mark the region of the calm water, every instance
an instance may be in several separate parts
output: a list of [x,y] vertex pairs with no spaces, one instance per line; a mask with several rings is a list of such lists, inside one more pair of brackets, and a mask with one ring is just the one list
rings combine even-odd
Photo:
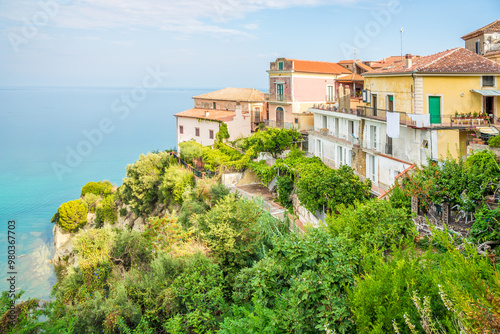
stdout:
[[[82,186],[89,181],[108,180],[117,185],[121,185],[126,165],[137,160],[140,154],[155,150],[162,150],[175,147],[176,139],[175,118],[173,114],[192,107],[193,103],[192,96],[205,93],[211,90],[151,90],[145,99],[132,109],[120,101],[122,94],[129,94],[131,89],[75,88],[39,88],[35,89],[0,89],[0,291],[7,290],[7,232],[8,220],[16,220],[16,288],[25,290],[28,297],[47,298],[56,279],[52,266],[45,261],[53,256],[53,240],[51,218],[61,203],[78,198]],[[124,108],[128,108],[130,112],[126,116]],[[68,161],[69,152],[75,152]],[[92,134],[88,139],[84,132]]]

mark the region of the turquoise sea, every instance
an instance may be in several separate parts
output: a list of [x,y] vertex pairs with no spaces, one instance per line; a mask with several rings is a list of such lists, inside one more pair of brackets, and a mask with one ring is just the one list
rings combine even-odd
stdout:
[[0,95],[0,291],[7,290],[10,286],[7,280],[12,270],[7,267],[8,253],[8,220],[16,220],[15,239],[16,253],[15,268],[16,290],[26,290],[24,297],[48,298],[56,277],[52,265],[47,262],[53,255],[53,240],[51,218],[61,203],[78,198],[82,186],[89,181],[108,180],[120,186],[126,171],[125,166],[136,161],[141,153],[174,148],[176,143],[175,113],[191,108],[193,104],[192,96],[212,91],[205,89],[159,89],[148,91],[146,96],[136,103],[126,105],[124,98],[132,93],[131,88],[2,88]]

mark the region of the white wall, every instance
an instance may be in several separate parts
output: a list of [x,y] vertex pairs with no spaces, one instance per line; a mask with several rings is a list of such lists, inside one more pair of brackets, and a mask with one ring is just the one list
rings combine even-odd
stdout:
[[[214,121],[200,120],[193,118],[181,117],[177,117],[177,144],[194,139],[199,143],[205,146],[209,145],[213,145],[215,139],[215,135],[219,130],[219,123]],[[214,139],[209,139],[209,130],[214,130]],[[199,137],[195,135],[195,128],[200,128],[200,135]],[[179,130],[180,126],[183,126],[183,134],[180,134]]]

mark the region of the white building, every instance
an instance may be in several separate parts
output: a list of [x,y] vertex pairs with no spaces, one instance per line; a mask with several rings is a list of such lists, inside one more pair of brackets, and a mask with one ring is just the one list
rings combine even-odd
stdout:
[[427,159],[430,155],[430,148],[428,144],[430,142],[429,131],[422,127],[417,127],[416,123],[409,119],[405,113],[397,112],[400,121],[387,120],[388,111],[378,109],[374,116],[373,109],[364,107],[342,111],[329,107],[320,106],[308,110],[314,113],[315,130],[309,132],[309,153],[319,157],[328,165],[333,168],[337,168],[345,164],[351,166],[362,179],[368,178],[372,181],[374,193],[379,195],[389,189],[394,183],[395,177],[413,164],[425,164]]

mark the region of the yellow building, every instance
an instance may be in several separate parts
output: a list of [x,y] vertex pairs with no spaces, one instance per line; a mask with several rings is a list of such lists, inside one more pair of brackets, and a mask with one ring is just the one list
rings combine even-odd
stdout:
[[428,145],[433,159],[445,157],[450,152],[454,157],[465,156],[467,134],[472,132],[475,128],[500,125],[498,118],[500,114],[500,82],[500,64],[460,47],[417,59],[413,61],[408,54],[405,61],[388,67],[365,73],[365,100],[369,102],[367,112],[375,115],[397,110],[407,125],[421,131],[430,131],[430,141],[421,144]]

